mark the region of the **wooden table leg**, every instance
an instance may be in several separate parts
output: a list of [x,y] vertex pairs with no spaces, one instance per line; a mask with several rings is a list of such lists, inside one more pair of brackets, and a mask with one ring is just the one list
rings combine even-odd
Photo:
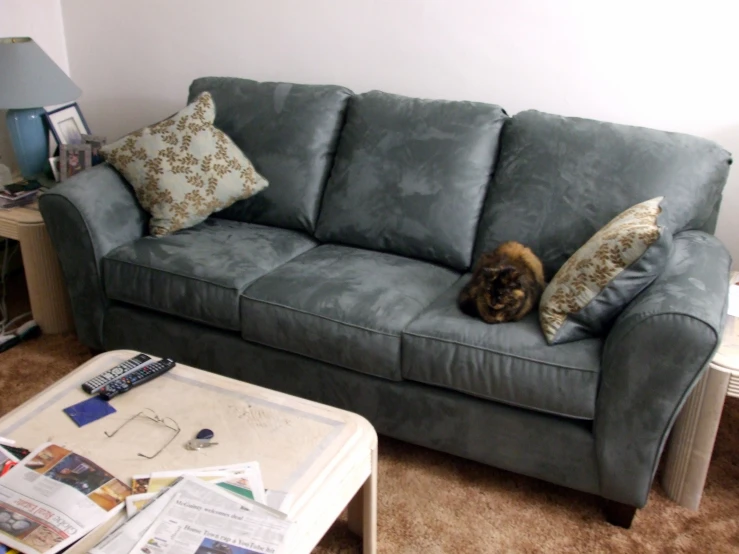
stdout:
[[32,313],[34,319],[44,333],[60,333],[73,330],[70,302],[57,257],[44,224],[19,225],[18,234]]
[[729,383],[730,374],[710,366],[691,394],[674,425],[669,443],[662,483],[669,497],[680,505],[693,510],[698,509],[702,495]]
[[363,537],[363,554],[376,554],[377,546],[377,446],[371,451],[371,474],[349,504],[348,519],[349,529],[356,534]]

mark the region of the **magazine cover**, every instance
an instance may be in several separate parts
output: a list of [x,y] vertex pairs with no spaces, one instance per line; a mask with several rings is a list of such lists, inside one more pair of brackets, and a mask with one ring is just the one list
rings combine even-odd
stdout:
[[78,540],[115,514],[125,506],[125,499],[132,492],[130,487],[90,460],[58,445],[48,443],[40,446],[10,470],[0,481],[0,543],[29,554],[54,554]]

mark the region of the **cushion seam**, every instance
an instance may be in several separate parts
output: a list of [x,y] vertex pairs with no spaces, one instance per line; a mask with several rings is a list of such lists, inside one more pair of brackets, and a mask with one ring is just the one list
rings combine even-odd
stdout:
[[[654,317],[668,315],[675,315],[687,317],[699,321],[703,323],[713,330],[716,335],[721,336],[721,330],[716,328],[716,326],[702,318],[692,314],[681,311],[675,311],[672,310],[668,311],[654,311],[641,314],[638,316],[633,316],[639,318],[626,330],[621,333],[622,337],[624,337],[632,331],[636,327],[640,325],[644,322]],[[616,320],[614,327],[619,323]]]
[[504,356],[544,365],[555,368],[584,372],[594,374],[598,374],[599,370],[593,370],[556,364],[549,362],[534,359],[514,354],[506,353],[479,346],[467,344],[452,340],[430,336],[423,335],[406,331],[402,334],[409,336],[423,339],[432,340],[469,348],[497,355]]
[[324,357],[318,357],[312,354],[307,354],[303,352],[298,352],[275,345],[262,340],[252,338],[252,337],[245,338],[242,327],[241,336],[243,340],[292,354],[302,356],[312,360],[331,365],[342,369],[393,382],[403,382],[402,371],[398,371],[399,378],[393,378],[359,369],[340,364],[335,361],[331,361]]
[[453,386],[437,383],[421,379],[413,378],[408,380],[438,387],[448,390],[459,392],[470,396],[513,406],[519,408],[538,412],[556,416],[587,421],[593,421],[595,416],[596,403],[593,404],[593,415],[589,417],[580,415],[567,414],[563,412],[558,412],[529,405],[514,402],[490,395],[484,395],[477,392],[470,391],[463,387]]
[[206,284],[218,287],[219,288],[240,292],[244,290],[251,284],[261,277],[260,276],[247,283],[240,289],[236,287],[221,284],[208,281],[203,278],[188,276],[170,271],[171,270],[154,268],[130,261],[114,259],[107,256],[103,258],[103,261],[111,263],[120,263],[129,265],[151,271],[154,271],[168,275]]
[[394,334],[350,323],[337,320],[330,317],[310,312],[275,302],[253,298],[245,294],[241,294],[241,297],[250,301],[261,303],[268,305],[279,307],[298,313],[323,319],[338,324],[347,326],[378,334],[400,339],[402,337],[401,332]]
[[240,317],[236,327],[225,326],[193,316],[183,315],[180,313],[175,313],[164,308],[155,307],[151,304],[143,304],[133,300],[108,296],[108,299],[146,309],[159,313],[165,314],[186,320],[194,321],[217,329],[239,332],[241,331],[241,325]]

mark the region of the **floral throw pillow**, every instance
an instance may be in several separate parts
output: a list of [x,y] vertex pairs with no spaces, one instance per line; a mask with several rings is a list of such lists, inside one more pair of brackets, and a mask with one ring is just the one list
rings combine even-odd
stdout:
[[267,180],[258,173],[250,161],[227,135],[214,126],[215,108],[211,95],[205,91],[193,103],[169,118],[133,133],[101,149],[102,154],[131,184],[142,207],[151,214],[150,231],[152,235],[161,236],[198,224],[214,212],[225,208],[237,201],[251,196],[268,186]]
[[631,207],[616,217],[600,230],[584,245],[569,258],[546,288],[542,296],[539,311],[541,326],[549,344],[558,344],[604,334],[612,322],[629,302],[654,281],[664,268],[668,259],[672,244],[672,235],[660,222],[662,196]]

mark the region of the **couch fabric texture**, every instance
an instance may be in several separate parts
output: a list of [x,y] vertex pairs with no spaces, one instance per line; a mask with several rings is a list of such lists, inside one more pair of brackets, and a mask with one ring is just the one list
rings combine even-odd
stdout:
[[401,380],[401,332],[426,306],[457,280],[458,273],[443,267],[400,256],[339,245],[325,244],[309,251],[277,269],[247,289],[241,300],[242,336],[247,340],[311,357],[350,369],[395,380]]
[[683,230],[696,229],[712,232],[731,161],[731,154],[713,142],[695,136],[571,117],[566,117],[530,110],[515,114],[502,131],[500,155],[478,230],[474,257],[506,240],[517,240],[528,246],[542,259],[548,281],[571,255],[612,218],[635,204],[660,196],[665,196],[664,207],[669,216],[665,226],[674,234]]
[[[232,139],[271,186],[192,227],[155,240],[147,234],[148,217],[125,178],[106,164],[85,171],[40,197],[40,206],[68,283],[78,335],[89,347],[137,349],[361,413],[385,434],[636,506],[644,505],[669,428],[717,347],[723,322],[731,258],[712,232],[731,156],[718,146],[701,138],[528,111],[509,117],[498,105],[420,100],[377,92],[355,95],[343,87],[265,83],[229,78],[201,78],[191,84],[190,99],[209,91],[217,105],[215,125]],[[505,240],[522,241],[543,259],[549,277],[599,229],[627,207],[663,195],[667,229],[674,240],[663,269],[599,335],[549,346],[534,313],[516,323],[489,325],[462,314],[455,302],[476,257]]]
[[211,218],[195,227],[164,237],[144,237],[114,249],[102,260],[105,289],[108,298],[155,310],[226,329],[240,331],[239,297],[246,287],[298,255],[315,247],[318,243],[309,236],[292,230]]
[[464,271],[470,266],[478,217],[497,155],[500,131],[506,119],[505,112],[498,106],[479,103],[420,100],[375,91],[355,96],[348,107],[346,122],[341,134],[333,170],[326,190],[316,235],[322,242],[336,242],[423,259]]
[[510,405],[562,416],[593,420],[600,372],[600,357],[603,341],[600,337],[568,344],[549,346],[540,327],[537,315],[534,311],[518,322],[491,325],[462,313],[457,306],[457,296],[470,277],[465,275],[427,307],[403,332],[403,377],[408,380],[439,386]]

